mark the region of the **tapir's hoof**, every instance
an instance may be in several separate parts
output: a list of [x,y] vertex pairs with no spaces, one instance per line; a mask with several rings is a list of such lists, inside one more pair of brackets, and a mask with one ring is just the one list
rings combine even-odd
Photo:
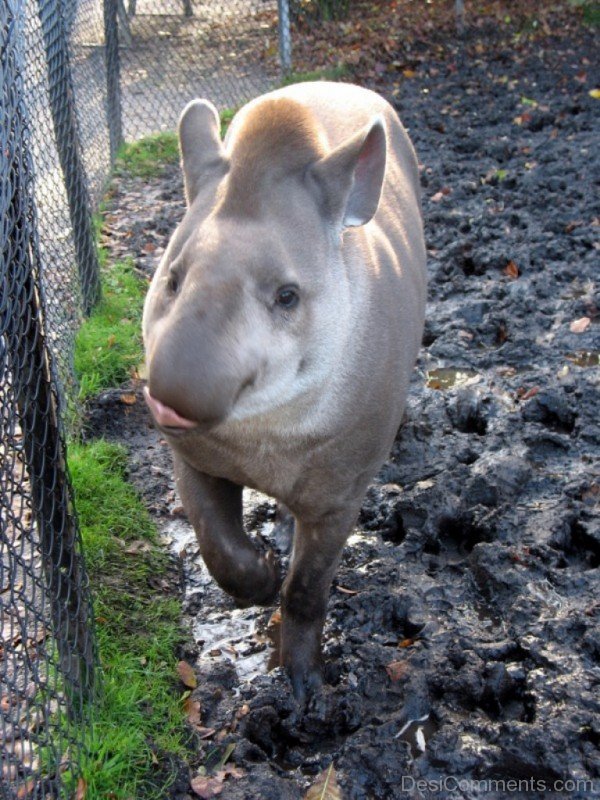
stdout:
[[313,695],[320,690],[323,685],[323,680],[320,666],[307,667],[306,665],[292,665],[288,669],[294,695],[299,705],[304,708]]
[[257,569],[258,575],[249,589],[247,593],[232,593],[234,601],[238,607],[245,608],[254,605],[269,605],[273,604],[281,586],[282,579],[278,564],[274,555],[273,551],[269,550],[265,556],[261,556]]

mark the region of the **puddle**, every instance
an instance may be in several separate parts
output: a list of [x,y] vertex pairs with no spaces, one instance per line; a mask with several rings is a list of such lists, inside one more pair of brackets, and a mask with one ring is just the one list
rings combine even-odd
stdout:
[[433,736],[439,726],[431,719],[429,714],[417,719],[411,720],[404,725],[399,732],[395,734],[395,738],[399,739],[408,743],[410,747],[412,757],[417,758],[421,756],[426,752],[428,740]]
[[[189,614],[192,626],[192,634],[199,647],[199,658],[226,658],[234,663],[240,682],[249,681],[279,666],[280,614],[255,607],[240,609],[226,609],[203,615],[203,603],[201,598],[199,603],[194,603],[198,613]],[[173,519],[162,527],[161,534],[173,553],[183,561],[186,575],[186,598],[192,598],[196,595],[202,596],[202,590],[209,590],[216,585],[200,555],[194,530],[185,519]]]
[[452,388],[465,386],[474,384],[479,381],[481,376],[475,371],[449,367],[445,367],[426,371],[426,384],[427,388],[437,390],[447,390]]
[[596,367],[600,365],[600,351],[579,351],[567,355],[566,357],[569,361],[577,366],[584,368]]

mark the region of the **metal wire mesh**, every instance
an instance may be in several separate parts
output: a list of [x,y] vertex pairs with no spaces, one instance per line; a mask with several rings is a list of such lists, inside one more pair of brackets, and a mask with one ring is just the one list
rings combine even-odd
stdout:
[[121,71],[121,84],[125,139],[133,139],[156,131],[173,129],[184,105],[195,97],[208,97],[220,108],[236,107],[271,86],[276,76],[268,56],[276,45],[277,0],[130,0],[127,11],[121,2],[118,13]]
[[0,198],[1,239],[0,266],[2,293],[0,300],[0,413],[3,440],[0,449],[0,486],[2,511],[0,537],[0,719],[2,798],[58,797],[63,786],[76,775],[93,684],[95,658],[89,589],[83,565],[80,541],[65,464],[65,449],[59,422],[59,406],[53,362],[47,343],[48,319],[44,312],[41,262],[32,178],[30,119],[24,100],[23,10],[10,0],[3,6],[2,47]]
[[101,294],[92,216],[104,191],[110,168],[122,140],[173,128],[186,101],[204,95],[222,108],[235,107],[272,85],[277,78],[277,10],[286,24],[278,39],[286,70],[290,55],[288,0],[130,0],[127,8],[122,0],[4,0],[0,5],[0,279],[0,417],[2,428],[0,453],[0,795],[2,799],[72,797],[89,731],[94,686],[95,658],[90,593],[66,463],[64,412],[67,398],[74,393],[73,354],[76,331]]

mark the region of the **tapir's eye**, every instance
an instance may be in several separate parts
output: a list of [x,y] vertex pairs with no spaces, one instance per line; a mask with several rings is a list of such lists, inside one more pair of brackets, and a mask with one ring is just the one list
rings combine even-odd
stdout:
[[287,285],[279,288],[276,294],[275,301],[278,306],[286,310],[290,310],[296,307],[299,301],[299,295],[298,288],[294,285]]
[[179,280],[178,276],[175,272],[171,271],[168,273],[166,287],[168,292],[172,294],[176,294],[179,288]]

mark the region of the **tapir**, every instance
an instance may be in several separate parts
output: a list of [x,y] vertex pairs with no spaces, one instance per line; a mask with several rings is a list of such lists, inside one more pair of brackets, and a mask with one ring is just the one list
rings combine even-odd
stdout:
[[[408,386],[422,336],[426,290],[426,266],[417,159],[408,135],[390,104],[376,93],[354,85],[318,81],[294,85],[259,96],[237,112],[223,141],[216,107],[206,100],[194,100],[183,110],[178,129],[187,208],[152,279],[142,318],[147,368],[146,400],[156,423],[172,447],[177,490],[199,541],[201,555],[214,579],[240,606],[272,603],[281,587],[281,664],[287,668],[296,697],[303,702],[321,685],[321,641],[331,582],[345,542],[356,521],[367,486],[388,454],[402,419]],[[287,576],[282,583],[274,555],[255,546],[242,527],[242,487],[252,487],[276,499],[294,516],[294,543]]]

